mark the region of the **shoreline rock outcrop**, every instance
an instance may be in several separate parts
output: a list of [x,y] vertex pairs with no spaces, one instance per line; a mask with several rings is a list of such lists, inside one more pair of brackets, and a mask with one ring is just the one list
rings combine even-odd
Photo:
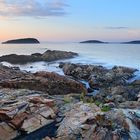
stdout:
[[24,72],[10,68],[1,65],[0,68],[0,86],[4,88],[26,89],[41,91],[47,92],[48,93],[52,95],[66,94],[73,93],[79,93],[79,94],[83,92],[85,93],[87,92],[85,87],[79,82],[61,75],[51,72],[39,72],[32,74],[33,73]]
[[[117,106],[121,103],[125,102],[126,101],[137,101],[138,99],[138,95],[140,91],[140,89],[139,84],[140,86],[139,80],[137,80],[131,83],[127,82],[132,78],[133,78],[134,74],[137,70],[136,69],[118,66],[114,66],[112,69],[108,69],[104,67],[100,66],[89,65],[85,65],[66,63],[61,63],[60,66],[63,70],[65,74],[79,80],[85,80],[89,85],[92,90],[91,90],[94,100],[97,100],[103,103],[107,103],[112,102]],[[98,90],[96,91],[99,91],[95,94],[94,95],[94,91]]]
[[8,55],[0,56],[0,62],[6,61],[7,62],[14,64],[23,64],[31,62],[35,62],[44,61],[48,62],[53,61],[64,59],[67,59],[72,58],[78,55],[77,53],[64,51],[52,50],[48,50],[42,54],[38,53],[36,53],[29,55],[22,55],[12,54]]
[[[140,80],[136,80],[132,82],[128,82],[132,78],[134,78],[135,69],[119,66],[115,66],[110,69],[100,66],[65,63],[60,63],[60,66],[63,70],[66,76],[62,76],[53,72],[44,72],[42,71],[34,73],[23,71],[17,68],[12,68],[0,65],[0,135],[2,140],[8,140],[20,137],[22,139],[35,139],[36,137],[41,140],[43,138],[49,140],[68,140],[70,139],[75,140],[79,139],[84,140],[94,140],[92,139],[101,140],[119,140],[128,139],[132,140],[136,139],[140,139]],[[91,94],[87,93],[87,89],[82,83],[83,80],[88,83]],[[45,131],[41,129],[39,129],[44,127]]]
[[[19,137],[23,138],[26,137],[31,137],[32,133],[42,133],[40,129],[45,127],[46,129],[45,133],[41,134],[38,134],[40,138],[47,136],[55,136],[55,131],[56,117],[59,110],[55,104],[60,101],[60,102],[66,99],[60,98],[53,99],[50,97],[57,96],[63,96],[67,94],[74,93],[80,96],[80,93],[84,92],[85,93],[87,92],[85,87],[81,83],[67,77],[54,73],[46,72],[42,72],[32,73],[20,71],[20,69],[7,67],[0,64],[0,140],[8,140],[13,139]],[[54,133],[49,135],[50,130]],[[38,130],[39,132],[35,132]]]

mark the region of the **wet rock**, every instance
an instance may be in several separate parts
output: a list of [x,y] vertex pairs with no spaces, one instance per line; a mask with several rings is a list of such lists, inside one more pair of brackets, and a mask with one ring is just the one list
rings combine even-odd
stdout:
[[1,66],[0,69],[0,86],[6,88],[12,88],[19,89],[17,88],[26,89],[41,91],[44,91],[50,94],[61,94],[76,93],[80,93],[84,92],[85,93],[87,92],[86,89],[81,83],[74,80],[58,74],[51,72],[53,73],[47,72],[38,72],[34,74],[29,73],[20,71],[21,70],[14,70],[14,69],[3,66]]
[[40,72],[33,74],[35,75],[37,80],[39,80],[40,84],[40,87],[42,84],[42,88],[41,89],[48,92],[50,94],[61,94],[76,93],[80,93],[84,92],[85,93],[87,92],[85,88],[81,83],[76,81],[72,79],[70,79],[64,76],[61,76],[57,74],[52,72],[53,73],[45,72]]
[[101,66],[87,65],[72,64],[70,63],[61,63],[59,67],[61,67],[66,75],[72,76],[79,79],[85,79],[87,80],[92,73],[98,74],[102,74],[106,72],[107,70],[108,72],[108,70]]
[[107,115],[111,117],[114,122],[115,123],[116,123],[118,128],[124,127],[123,128],[127,131],[129,131],[130,127],[129,129],[129,124],[127,123],[125,114],[124,114],[123,110],[119,109],[112,111]]
[[50,51],[52,50],[48,50],[42,54],[41,58],[45,61],[53,61],[61,59],[71,58],[78,55],[77,53],[72,52],[60,51],[56,50]]
[[9,55],[5,55],[0,57],[0,62],[4,61],[14,64],[24,64],[30,62],[42,61],[41,57],[34,55],[23,55],[11,54]]
[[128,123],[129,127],[129,134],[132,140],[133,139],[135,140],[140,139],[140,132],[139,121],[140,119],[139,110],[128,109],[124,109],[122,110],[126,117],[126,122]]
[[74,64],[68,63],[61,63],[60,66],[63,70],[65,74],[71,76],[80,80],[83,79],[89,82],[90,87],[93,89],[98,88],[96,89],[103,88],[108,88],[114,86],[114,87],[118,86],[127,85],[127,80],[128,80],[134,76],[134,72],[137,70],[135,69],[124,67],[116,66],[111,69],[108,69],[101,66],[87,65]]
[[126,73],[124,74],[129,74],[133,73],[137,71],[137,69],[131,68],[120,66],[115,66],[111,69],[115,72],[121,74]]
[[140,114],[137,112],[133,111],[129,111],[130,117],[132,121],[137,127],[140,131]]
[[19,55],[15,54],[5,55],[0,57],[0,62],[4,61],[14,64],[22,64],[31,62],[46,61],[48,62],[57,60],[64,59],[72,58],[78,55],[77,53],[71,52],[61,51],[53,50],[55,51],[48,50],[42,54],[38,53],[36,53],[29,55]]
[[28,74],[19,70],[15,70],[15,69],[11,67],[11,68],[6,66],[0,65],[0,82],[6,80],[15,79],[23,77],[26,77]]

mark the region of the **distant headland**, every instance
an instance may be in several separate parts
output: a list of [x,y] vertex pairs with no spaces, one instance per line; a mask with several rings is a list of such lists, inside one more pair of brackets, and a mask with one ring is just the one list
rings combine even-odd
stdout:
[[123,42],[121,43],[125,44],[140,44],[140,40],[133,40],[135,41]]
[[2,42],[2,44],[39,44],[40,43],[37,39],[33,38],[23,38],[19,39],[9,40],[5,42]]
[[106,42],[105,42],[97,40],[88,40],[80,42],[81,43],[108,43]]
[[95,43],[99,44],[103,44],[108,43],[108,44],[113,43],[117,43],[121,44],[119,43],[124,44],[140,44],[140,40],[134,40],[126,42],[105,42],[98,40],[85,40],[87,41],[82,41],[78,43],[93,43],[97,44]]

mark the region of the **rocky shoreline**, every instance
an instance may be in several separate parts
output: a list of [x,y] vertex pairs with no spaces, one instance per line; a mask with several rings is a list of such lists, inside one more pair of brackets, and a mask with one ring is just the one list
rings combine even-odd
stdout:
[[[140,80],[134,80],[133,82],[129,82],[130,79],[134,77],[134,73],[138,70],[131,68],[116,66],[110,69],[108,69],[102,66],[86,65],[67,63],[60,63],[59,67],[63,70],[65,76],[63,76],[53,72],[48,72],[42,71],[33,73],[22,71],[16,67],[7,67],[0,64],[0,101],[1,99],[0,108],[0,140],[20,139],[24,139],[64,140],[104,140],[136,140],[140,139]],[[50,61],[72,57],[78,54],[70,52],[70,57],[68,53],[62,52],[50,51]],[[34,56],[44,56],[44,54],[37,54]],[[84,83],[80,81],[83,81],[88,84],[88,88]],[[27,59],[27,63],[31,59]],[[47,57],[49,57],[48,52],[47,53]]]
[[47,51],[41,54],[40,53],[36,53],[29,55],[22,55],[12,54],[8,55],[0,56],[0,62],[1,62],[5,61],[10,63],[13,64],[25,64],[31,62],[37,62],[42,61],[49,62],[58,60],[72,58],[76,56],[78,56],[78,54],[73,52],[60,51],[56,50],[47,50]]

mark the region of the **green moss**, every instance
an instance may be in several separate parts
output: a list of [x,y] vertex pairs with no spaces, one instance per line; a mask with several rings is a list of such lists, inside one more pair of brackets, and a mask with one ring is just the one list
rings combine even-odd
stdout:
[[86,102],[85,101],[85,93],[83,91],[80,96],[80,101]]
[[63,98],[65,104],[68,103],[72,102],[71,101],[71,98],[67,96],[64,96],[64,100]]
[[101,111],[106,112],[111,110],[112,109],[108,106],[103,106],[101,110]]
[[100,105],[101,103],[101,102],[97,100],[94,102],[98,107]]

